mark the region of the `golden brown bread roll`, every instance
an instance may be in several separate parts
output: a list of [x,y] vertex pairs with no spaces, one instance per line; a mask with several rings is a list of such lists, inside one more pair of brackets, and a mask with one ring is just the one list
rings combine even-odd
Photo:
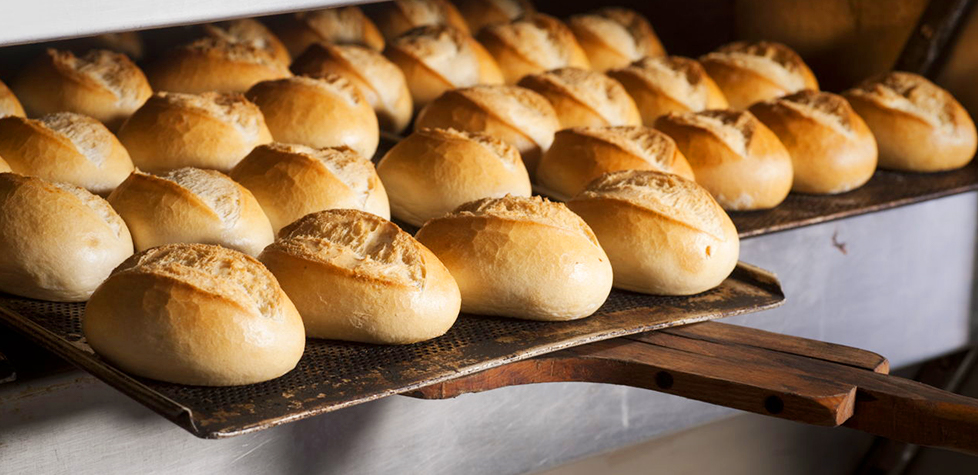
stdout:
[[390,208],[385,188],[371,162],[354,151],[346,147],[315,149],[301,145],[274,143],[257,147],[230,172],[229,176],[249,190],[260,204],[276,233],[285,226],[308,214],[328,209],[345,208],[356,209],[375,214],[386,219],[390,219]]
[[467,35],[470,33],[468,26],[464,19],[454,5],[447,0],[395,0],[366,6],[368,14],[388,42],[393,39],[412,29],[420,26],[437,25],[443,25],[452,27]]
[[757,42],[735,42],[724,46],[713,52],[701,57],[700,61],[710,76],[719,86],[732,108],[737,109],[745,109],[757,102],[766,100],[807,89],[819,90],[818,83],[813,73],[798,54],[783,44],[763,41]]
[[561,124],[561,128],[596,126],[641,125],[642,121],[638,108],[620,83],[599,72],[575,68],[562,68],[546,72],[525,76],[517,85],[536,91],[544,96],[553,105]]
[[448,90],[480,84],[502,84],[503,80],[501,71],[495,61],[485,48],[469,35],[449,26],[423,26],[409,31],[389,42],[384,54],[404,72],[413,99],[415,110],[419,110],[433,100]]
[[421,226],[427,220],[444,215],[467,202],[483,198],[511,195],[529,197],[532,191],[528,174],[517,149],[509,143],[485,134],[464,132],[453,129],[422,129],[410,135],[392,148],[378,164],[377,171],[389,192],[392,213],[396,218],[415,226]]
[[622,170],[652,170],[677,174],[691,180],[695,179],[690,165],[671,138],[661,132],[641,126],[619,126],[615,127],[583,127],[560,130],[555,136],[553,145],[543,156],[536,172],[536,182],[541,190],[558,199],[566,200],[583,191],[588,183],[606,173]]
[[891,72],[867,80],[856,87],[843,93],[857,113],[865,120],[877,141],[879,149],[879,167],[914,172],[935,172],[963,167],[973,159],[978,141],[975,124],[969,114],[951,94],[921,76],[904,72]]
[[509,23],[488,26],[479,32],[477,38],[495,59],[501,70],[506,83],[514,84],[527,75],[565,67],[574,67],[590,69],[590,64],[585,53],[570,30],[558,19],[542,14],[536,14]]
[[67,183],[82,187],[95,194],[107,195],[131,173],[134,167],[127,151],[118,140],[101,122],[89,117],[69,112],[63,112],[46,115],[36,120],[13,116],[0,118],[0,157],[4,158],[15,173],[36,176],[50,181]]
[[10,115],[23,117],[25,116],[25,112],[19,101],[10,89],[0,80],[0,117],[2,117]]
[[214,386],[254,384],[281,376],[295,367],[305,348],[305,333],[300,315],[269,271],[253,258],[221,247],[197,244],[174,244],[148,250],[125,261],[98,289],[87,304],[83,321],[83,332],[89,345],[101,356],[124,371],[139,376],[179,384]]
[[590,13],[571,16],[567,21],[568,26],[585,52],[592,67],[598,71],[606,71],[612,69],[623,68],[635,61],[649,57],[659,57],[665,55],[665,51],[659,39],[646,18],[633,10],[619,7],[604,7]]
[[456,320],[460,306],[459,289],[449,272],[437,257],[412,237],[392,223],[372,214],[349,209],[323,211],[306,216],[282,230],[279,238],[261,254],[260,259],[276,277],[301,314],[309,336],[314,337],[384,344],[406,344],[431,339],[444,334]]
[[84,54],[90,50],[95,49],[102,49],[124,54],[134,61],[141,61],[144,57],[146,53],[146,45],[138,31],[126,31],[124,32],[103,33],[95,36],[73,39],[57,43],[59,47],[63,46],[78,54]]
[[871,178],[876,168],[878,152],[874,136],[866,124],[843,97],[829,93],[807,90],[756,104],[749,110],[779,137],[791,156],[794,174],[792,190],[800,193],[829,194],[845,192],[860,187]]
[[404,130],[410,122],[413,111],[412,97],[404,74],[397,66],[380,53],[369,48],[357,45],[313,44],[293,62],[292,69],[296,74],[316,77],[332,74],[344,77],[354,85],[368,102],[376,113],[380,129],[397,134]]
[[374,23],[356,6],[343,7],[297,13],[282,18],[273,25],[273,31],[286,46],[292,57],[298,57],[313,43],[357,44],[379,51],[384,49],[384,38]]
[[79,57],[70,52],[50,49],[24,68],[11,85],[29,116],[35,117],[54,112],[68,111],[87,115],[103,122],[113,131],[151,96],[152,91],[146,77],[140,69],[125,55],[104,50],[89,51],[86,55]]
[[612,283],[612,269],[607,257],[588,225],[564,205],[536,197],[530,198],[508,196],[503,198],[487,198],[462,205],[450,214],[428,221],[417,234],[417,239],[426,246],[443,262],[457,282],[462,295],[462,312],[504,316],[534,320],[558,321],[584,318],[595,312],[608,297]]
[[481,132],[512,144],[519,150],[528,172],[532,175],[541,156],[549,148],[560,125],[552,106],[545,98],[537,93],[521,87],[496,85],[492,86],[479,86],[448,91],[424,108],[415,121],[415,130],[426,128],[451,128],[468,132]]
[[613,266],[615,287],[627,290],[658,295],[691,295],[717,287],[735,268],[739,255],[739,239],[737,230],[729,217],[706,190],[692,181],[676,175],[647,170],[628,170],[606,174],[588,185],[587,189],[567,203],[568,207],[583,218],[593,230]]
[[776,135],[748,111],[718,110],[708,110],[681,114],[671,113],[657,120],[656,128],[669,135],[675,142],[692,167],[697,183],[707,189],[726,210],[752,210],[772,208],[784,200],[791,188],[793,174],[791,157]]
[[175,48],[169,51],[151,65],[147,72],[150,82],[155,90],[194,94],[214,91],[221,92],[244,92],[257,83],[263,81],[289,77],[291,73],[288,68],[267,51],[250,43],[230,42],[220,38],[206,37]]
[[454,3],[460,13],[466,21],[472,34],[477,34],[484,26],[507,23],[536,13],[536,9],[529,0],[456,0]]
[[133,253],[133,243],[125,223],[106,201],[78,187],[10,173],[0,173],[0,280],[0,291],[35,299],[69,302],[86,301],[113,269]]
[[637,105],[645,125],[653,126],[656,119],[671,112],[694,112],[710,109],[725,109],[730,106],[716,83],[708,76],[700,63],[692,59],[676,56],[655,57],[640,60],[625,68],[609,71],[608,75],[619,82],[626,89]]
[[290,55],[288,50],[278,37],[273,34],[270,30],[257,20],[248,18],[244,18],[221,22],[202,25],[203,32],[208,36],[231,43],[244,43],[266,52],[276,61],[288,67],[291,61]]
[[232,168],[256,146],[271,142],[272,137],[259,108],[239,94],[202,93],[197,95],[161,92],[156,94],[125,123],[118,133],[119,139],[129,152],[134,164],[143,171],[157,173],[188,166],[213,169],[226,172]]

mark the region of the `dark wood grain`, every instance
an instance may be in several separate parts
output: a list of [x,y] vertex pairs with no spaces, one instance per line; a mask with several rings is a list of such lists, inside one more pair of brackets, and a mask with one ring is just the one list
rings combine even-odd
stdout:
[[932,78],[939,72],[950,50],[950,46],[954,45],[963,21],[974,6],[976,0],[931,0],[904,47],[894,66],[895,70],[909,71]]

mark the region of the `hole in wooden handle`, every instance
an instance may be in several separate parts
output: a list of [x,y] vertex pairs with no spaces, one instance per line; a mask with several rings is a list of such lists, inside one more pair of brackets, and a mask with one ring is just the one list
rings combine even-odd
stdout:
[[768,396],[764,402],[764,406],[767,411],[772,414],[777,414],[781,413],[784,409],[784,402],[780,397],[776,396]]
[[674,383],[674,379],[671,374],[665,371],[660,371],[655,374],[655,382],[658,387],[662,389],[670,389]]

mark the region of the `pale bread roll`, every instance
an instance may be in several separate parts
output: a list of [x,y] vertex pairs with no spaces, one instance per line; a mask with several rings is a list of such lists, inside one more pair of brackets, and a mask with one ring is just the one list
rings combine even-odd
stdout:
[[147,73],[154,90],[194,94],[214,91],[219,92],[244,92],[257,83],[291,76],[288,66],[279,61],[269,52],[250,43],[240,42],[231,42],[219,37],[205,37],[175,48],[167,52],[150,66]]
[[18,99],[2,80],[0,83],[0,117],[11,115],[16,116],[23,117],[26,115],[24,110]]
[[231,43],[244,43],[266,52],[276,61],[288,67],[291,61],[291,57],[288,50],[278,37],[273,34],[267,27],[257,20],[249,18],[244,18],[227,21],[202,25],[203,32],[209,36]]
[[336,74],[313,78],[303,76],[258,83],[247,92],[246,96],[260,108],[273,138],[279,142],[300,144],[315,148],[347,146],[365,157],[373,157],[379,143],[379,126],[377,117],[371,106],[350,81]]
[[139,169],[151,173],[161,173],[181,167],[207,168],[227,172],[249,153],[255,146],[272,142],[272,137],[260,109],[239,94],[203,93],[197,95],[161,92],[156,94],[125,123],[118,133],[119,139],[129,152],[134,163]]
[[372,163],[351,149],[344,147],[315,149],[301,145],[274,143],[257,147],[230,172],[229,176],[250,191],[258,201],[269,220],[275,233],[289,224],[310,213],[330,209],[343,208],[356,209],[375,214],[386,219],[390,219],[390,208],[386,191]]
[[553,105],[561,124],[562,128],[595,126],[641,125],[642,121],[639,111],[635,103],[620,83],[599,72],[575,68],[563,68],[526,76],[517,85],[536,91],[545,97]]
[[432,25],[442,25],[454,28],[467,35],[470,33],[467,23],[454,5],[447,0],[395,0],[368,5],[368,14],[388,42],[393,39],[416,27]]
[[709,109],[725,109],[730,106],[716,83],[712,80],[698,61],[678,56],[666,56],[654,58],[644,58],[622,69],[609,71],[608,75],[620,83],[634,100],[640,111],[644,125],[652,127],[659,117],[672,112],[696,112]]
[[216,244],[256,256],[274,239],[272,228],[255,197],[245,188],[220,172],[187,167],[174,170],[159,176],[135,172],[109,196],[108,201],[125,221],[131,231],[137,252],[170,243],[193,243]]
[[389,42],[384,54],[404,72],[413,99],[415,110],[419,110],[433,100],[448,90],[482,84],[503,84],[502,73],[492,56],[472,37],[454,28],[447,26],[423,26],[409,31]]
[[590,69],[590,64],[585,53],[570,30],[558,19],[542,14],[535,14],[509,23],[487,26],[479,32],[477,38],[495,59],[501,70],[506,83],[514,84],[527,75],[565,67],[574,67]]
[[357,45],[313,44],[293,62],[292,69],[296,74],[316,77],[332,74],[344,77],[354,85],[368,102],[376,113],[380,129],[396,134],[402,132],[410,122],[413,112],[413,101],[405,76],[399,67],[380,53],[369,48]]
[[556,321],[579,319],[593,314],[607,299],[612,285],[612,269],[607,257],[588,225],[564,205],[538,198],[511,197],[487,198],[462,205],[450,214],[428,221],[417,234],[417,239],[426,246],[443,262],[457,282],[462,296],[462,311],[468,313],[503,316],[533,320]]
[[978,141],[975,124],[969,114],[950,93],[917,74],[902,72],[891,72],[866,80],[858,86],[843,93],[857,113],[864,119],[876,138],[879,148],[879,167],[914,172],[935,172],[963,167],[974,158]]
[[724,209],[737,211],[767,209],[779,205],[791,190],[793,173],[791,157],[776,135],[748,111],[720,110],[708,110],[681,114],[671,113],[657,120],[656,128],[669,135],[675,142],[692,167],[697,182],[709,191]]
[[647,170],[629,170],[606,174],[588,185],[587,189],[568,202],[567,206],[585,220],[594,232],[609,258],[614,271],[614,286],[621,289],[657,295],[691,295],[703,292],[720,285],[735,268],[739,257],[739,237],[733,222],[707,191],[692,181],[676,175]]
[[83,321],[83,332],[88,343],[97,354],[122,370],[138,376],[179,384],[210,386],[228,386],[258,383],[284,375],[296,366],[305,348],[305,333],[300,316],[271,273],[253,258],[221,247],[198,244],[173,244],[148,250],[125,261],[98,289],[87,304]]
[[532,175],[540,158],[552,144],[554,133],[561,127],[552,105],[542,95],[522,87],[497,85],[493,86],[479,86],[448,91],[424,108],[415,121],[415,130],[426,128],[452,128],[463,131],[476,133],[481,132],[512,144],[519,150],[528,172]]
[[567,21],[568,26],[585,52],[593,70],[602,71],[626,67],[631,63],[644,58],[665,56],[665,51],[659,39],[646,18],[634,10],[618,7],[604,7],[590,13],[571,16]]
[[454,324],[461,306],[459,289],[450,273],[434,254],[397,226],[375,215],[355,210],[344,209],[324,211],[308,215],[282,230],[278,239],[261,254],[260,259],[276,277],[301,313],[308,335],[312,337],[385,344],[409,344],[441,336]]
[[529,0],[456,0],[454,3],[460,13],[466,21],[472,34],[477,34],[484,26],[507,23],[536,13],[536,9]]
[[28,298],[65,302],[86,301],[113,269],[133,253],[133,242],[125,223],[106,201],[78,187],[3,172],[0,176],[0,280],[0,291]]
[[819,90],[818,83],[813,73],[798,54],[783,44],[763,41],[757,42],[735,42],[724,46],[713,52],[701,57],[700,61],[710,76],[719,86],[732,108],[737,109],[746,109],[754,103],[771,99],[806,89]]
[[93,118],[69,112],[62,112],[46,115],[36,120],[13,116],[0,118],[0,157],[4,158],[15,173],[36,176],[50,181],[67,183],[84,188],[93,193],[106,196],[133,171],[134,167],[128,153],[116,137],[100,122]]
[[829,93],[807,90],[756,104],[749,109],[753,114],[775,133],[791,155],[794,174],[792,191],[815,194],[832,194],[845,192],[860,187],[871,178],[876,169],[878,153],[876,141],[868,126],[843,97]]
[[29,116],[35,117],[50,113],[68,111],[90,116],[106,124],[111,130],[115,130],[151,96],[152,91],[144,73],[126,55],[104,50],[93,50],[80,57],[70,52],[49,49],[23,69],[11,85]]
[[381,33],[373,22],[356,6],[343,7],[297,13],[282,18],[273,25],[273,31],[285,45],[292,57],[299,57],[311,44],[320,43],[353,44],[368,47],[377,51],[383,50],[385,42]]
[[464,203],[483,198],[511,195],[529,197],[532,191],[528,174],[517,149],[509,143],[482,133],[472,133],[449,129],[422,129],[412,134],[393,147],[378,164],[377,170],[390,196],[392,214],[398,219],[418,227],[428,220],[448,213]]
[[547,194],[564,201],[581,192],[593,180],[606,173],[622,170],[651,170],[677,174],[692,181],[695,177],[689,163],[669,136],[653,129],[639,126],[620,126],[616,127],[583,127],[560,130],[555,136],[554,143],[542,158],[535,175],[537,185]]

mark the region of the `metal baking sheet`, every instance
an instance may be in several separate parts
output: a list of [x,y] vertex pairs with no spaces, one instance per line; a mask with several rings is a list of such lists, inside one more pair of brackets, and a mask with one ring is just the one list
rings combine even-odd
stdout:
[[298,367],[282,377],[260,384],[222,388],[176,385],[130,376],[110,365],[93,352],[80,333],[84,303],[65,304],[26,299],[0,294],[0,319],[35,342],[99,378],[197,436],[204,438],[222,438],[243,434],[411,390],[568,347],[636,333],[758,311],[779,306],[785,299],[779,283],[772,273],[741,263],[730,277],[716,289],[690,297],[658,297],[616,290],[594,316],[574,322],[537,322],[479,316],[463,315],[446,335],[427,342],[400,346],[385,346],[310,339]]

